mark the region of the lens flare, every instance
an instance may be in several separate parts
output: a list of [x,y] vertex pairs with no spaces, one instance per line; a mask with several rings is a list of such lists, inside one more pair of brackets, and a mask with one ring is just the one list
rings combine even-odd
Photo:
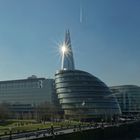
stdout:
[[61,50],[63,54],[67,52],[67,47],[64,43],[63,46],[62,45]]

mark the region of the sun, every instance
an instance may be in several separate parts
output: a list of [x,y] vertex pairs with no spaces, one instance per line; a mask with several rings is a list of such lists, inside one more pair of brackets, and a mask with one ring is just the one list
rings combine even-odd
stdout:
[[63,53],[67,52],[67,48],[65,44],[61,47],[62,54]]
[[66,44],[63,44],[61,47],[61,52],[64,54],[66,54],[68,51]]

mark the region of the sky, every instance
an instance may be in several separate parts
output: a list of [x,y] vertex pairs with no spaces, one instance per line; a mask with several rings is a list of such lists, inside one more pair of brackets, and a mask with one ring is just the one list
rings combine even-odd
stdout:
[[72,47],[74,55],[75,65],[76,69],[87,71],[100,79],[109,86],[121,85],[126,84],[140,85],[140,13],[140,0],[0,0],[0,81],[16,79],[24,79],[32,75],[36,75],[39,77],[54,78],[55,71],[60,69],[61,65],[61,58],[59,50],[59,44],[63,42],[66,29],[69,29],[71,34]]

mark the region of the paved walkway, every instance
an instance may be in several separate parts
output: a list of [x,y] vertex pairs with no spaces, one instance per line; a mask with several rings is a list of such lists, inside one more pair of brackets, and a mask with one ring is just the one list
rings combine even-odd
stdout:
[[78,125],[80,126],[73,126],[72,128],[72,126],[69,128],[50,128],[42,130],[38,130],[33,132],[28,132],[16,134],[12,134],[10,138],[10,136],[5,136],[1,137],[1,139],[0,140],[31,140],[44,137],[48,137],[58,135],[60,135],[72,133],[78,131],[82,131],[92,129],[102,128],[106,127],[115,126],[123,125],[121,124],[117,124],[111,125],[113,124],[108,124],[98,123],[96,126],[94,123],[94,125],[82,126]]

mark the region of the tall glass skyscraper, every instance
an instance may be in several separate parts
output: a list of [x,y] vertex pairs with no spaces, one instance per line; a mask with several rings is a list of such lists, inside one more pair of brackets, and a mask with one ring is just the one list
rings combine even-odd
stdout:
[[65,40],[62,47],[62,62],[61,69],[65,70],[63,69],[68,70],[74,70],[75,68],[74,63],[73,54],[72,50],[71,45],[70,33],[69,30],[67,30],[65,36]]
[[106,118],[110,118],[114,116],[115,115],[120,115],[121,113],[118,103],[115,97],[113,96],[110,97],[111,93],[109,89],[106,85],[105,83],[104,83],[96,77],[89,73],[84,71],[74,69],[74,63],[72,50],[71,46],[70,35],[69,31],[67,31],[65,37],[65,46],[62,46],[62,66],[61,70],[57,71],[55,75],[55,84],[56,92],[58,95],[59,101],[63,110],[64,110],[66,116],[72,118],[84,118],[88,119],[93,118],[101,118],[105,117]]

